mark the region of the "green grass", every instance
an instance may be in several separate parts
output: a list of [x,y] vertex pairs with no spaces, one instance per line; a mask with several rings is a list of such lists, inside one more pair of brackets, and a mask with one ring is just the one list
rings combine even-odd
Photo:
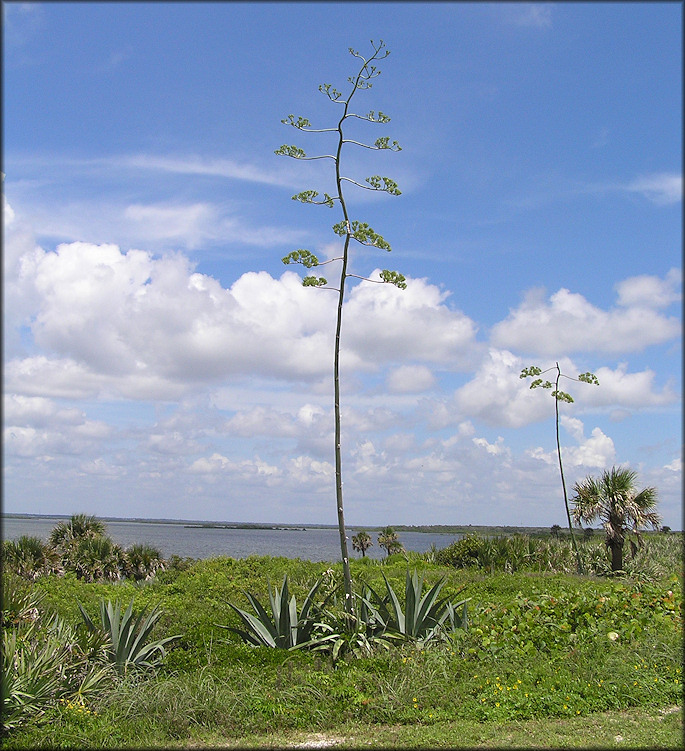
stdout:
[[[488,573],[481,568],[453,569],[412,556],[412,563],[423,570],[426,588],[445,575],[444,595],[469,596],[469,630],[457,633],[449,643],[421,650],[412,645],[334,663],[322,654],[249,647],[217,625],[240,625],[228,602],[246,607],[245,589],[266,600],[268,585],[279,584],[287,572],[292,592],[301,601],[317,577],[325,576],[322,595],[341,581],[341,566],[267,557],[217,558],[195,562],[188,570],[166,572],[148,584],[85,583],[70,577],[45,577],[28,586],[44,594],[43,604],[75,623],[78,618],[77,598],[93,613],[100,597],[128,602],[133,595],[137,609],[158,604],[164,612],[152,637],[158,639],[176,633],[183,634],[155,675],[119,678],[88,703],[60,702],[3,741],[5,748],[81,747],[280,746],[318,740],[345,746],[446,747],[505,746],[526,747],[678,747],[682,737],[682,712],[662,713],[664,709],[682,706],[682,575],[678,566],[667,575],[614,578],[528,571]],[[402,593],[408,562],[400,555],[385,562],[353,561],[353,575],[358,588],[363,580],[382,590],[383,575]],[[669,541],[651,565],[667,569],[672,546]]]
[[473,721],[443,722],[428,726],[420,725],[361,726],[352,724],[340,728],[334,733],[300,733],[248,736],[233,740],[212,733],[196,735],[193,740],[194,747],[281,748],[288,746],[346,748],[478,748],[598,748],[673,749],[682,747],[683,733],[682,709],[673,707],[663,710],[632,709],[628,711],[603,713],[580,719],[558,720],[540,720],[478,723]]

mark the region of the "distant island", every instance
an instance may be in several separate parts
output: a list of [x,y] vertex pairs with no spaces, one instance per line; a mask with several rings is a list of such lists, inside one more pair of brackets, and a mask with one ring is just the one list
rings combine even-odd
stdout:
[[195,524],[183,524],[184,528],[189,529],[221,529],[260,530],[295,531],[307,531],[307,527],[295,526],[281,526],[252,523],[226,523],[204,522]]

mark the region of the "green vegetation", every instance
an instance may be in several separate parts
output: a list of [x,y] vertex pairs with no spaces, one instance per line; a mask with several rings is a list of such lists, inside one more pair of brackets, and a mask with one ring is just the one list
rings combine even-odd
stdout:
[[288,577],[286,573],[281,590],[275,588],[273,593],[269,590],[270,613],[264,608],[255,595],[245,593],[257,616],[240,609],[231,603],[231,607],[239,616],[245,628],[240,630],[230,626],[223,626],[238,634],[245,642],[258,646],[286,649],[290,649],[310,643],[314,636],[317,623],[317,617],[323,609],[325,602],[319,605],[314,601],[316,594],[322,583],[321,579],[316,582],[307,595],[299,614],[295,596],[289,597]]
[[[233,746],[282,745],[320,736],[359,745],[450,746],[487,742],[498,745],[532,727],[541,745],[557,746],[555,733],[576,728],[576,745],[581,746],[581,728],[599,726],[599,738],[645,738],[642,726],[661,716],[654,737],[665,747],[676,745],[681,736],[682,713],[658,714],[682,704],[682,535],[649,533],[621,576],[613,575],[602,539],[578,540],[586,564],[603,558],[590,577],[575,574],[575,555],[568,539],[470,537],[459,549],[392,555],[380,562],[365,557],[351,562],[357,592],[357,622],[350,627],[340,597],[343,578],[342,565],[267,557],[215,558],[169,566],[149,580],[89,581],[72,572],[25,578],[9,574],[3,581],[4,676],[2,694],[7,748],[96,746],[109,747]],[[304,618],[296,603],[311,600],[309,614],[328,625],[305,648],[277,649],[249,644],[236,632],[248,630],[236,607],[246,593],[291,615],[290,626]],[[180,634],[154,668],[117,671],[108,657],[102,613],[115,622],[113,602],[131,602],[130,611],[155,613],[154,632],[147,630],[145,643],[153,645]],[[100,624],[86,627],[81,610],[100,614]],[[268,582],[285,582],[274,594]]]

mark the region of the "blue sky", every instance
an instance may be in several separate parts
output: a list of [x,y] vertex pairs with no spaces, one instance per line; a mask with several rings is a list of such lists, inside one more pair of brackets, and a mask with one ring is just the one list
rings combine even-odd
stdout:
[[332,161],[300,162],[273,154],[282,143],[297,144],[311,154],[331,152],[331,135],[300,133],[280,122],[291,112],[322,128],[336,126],[339,110],[317,88],[327,82],[344,92],[359,65],[347,48],[371,55],[370,40],[384,40],[391,52],[371,90],[355,94],[357,112],[384,111],[390,124],[349,121],[348,137],[367,143],[386,135],[402,144],[401,153],[344,147],[343,173],[359,181],[376,173],[394,178],[403,193],[398,197],[371,194],[348,184],[345,195],[353,217],[368,223],[392,244],[392,252],[355,247],[350,271],[364,277],[390,267],[407,276],[408,290],[350,280],[342,337],[343,467],[347,521],[351,524],[563,524],[565,519],[555,450],[553,398],[518,379],[523,366],[559,364],[567,375],[595,371],[600,387],[565,381],[576,402],[561,407],[561,440],[569,484],[615,465],[631,465],[642,484],[657,487],[664,524],[682,529],[681,399],[682,189],[682,5],[678,3],[3,3],[4,379],[4,503],[5,511],[334,524],[332,369],[335,292],[302,288],[296,268],[279,260],[291,250],[304,247],[327,259],[341,250],[332,229],[340,210],[294,203],[290,196],[307,188],[333,192]]

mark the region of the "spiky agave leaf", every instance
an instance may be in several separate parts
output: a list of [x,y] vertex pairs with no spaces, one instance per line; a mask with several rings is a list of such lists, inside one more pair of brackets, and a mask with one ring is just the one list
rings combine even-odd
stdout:
[[266,622],[259,618],[239,608],[231,603],[228,604],[238,615],[246,626],[245,630],[219,624],[215,624],[220,628],[224,628],[238,634],[245,642],[258,646],[277,647],[273,632],[273,625],[270,618],[266,615]]
[[281,588],[275,587],[273,591],[269,588],[269,598],[270,614],[253,594],[246,592],[245,595],[255,611],[256,616],[229,603],[230,606],[238,615],[246,629],[216,624],[217,626],[237,633],[243,640],[254,645],[289,649],[300,648],[312,641],[318,615],[323,612],[325,605],[332,593],[327,596],[321,604],[316,603],[315,596],[324,579],[318,580],[311,588],[305,599],[301,610],[298,615],[296,597],[290,595],[287,574]]
[[100,602],[100,623],[97,627],[81,604],[77,602],[86,628],[91,632],[102,632],[107,638],[106,652],[108,660],[113,663],[118,673],[124,675],[130,667],[142,669],[152,669],[167,654],[164,646],[181,637],[176,635],[150,642],[148,640],[155,625],[161,615],[161,611],[156,606],[148,615],[144,609],[137,617],[133,612],[133,598],[122,615],[119,602],[105,602],[103,598]]

